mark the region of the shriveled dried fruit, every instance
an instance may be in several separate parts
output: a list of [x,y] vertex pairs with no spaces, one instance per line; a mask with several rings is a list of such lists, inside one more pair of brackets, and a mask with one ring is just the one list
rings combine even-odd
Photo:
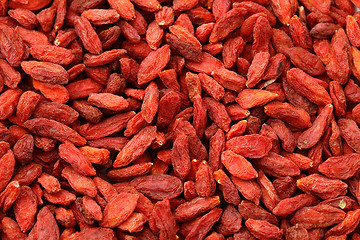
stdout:
[[297,211],[291,221],[292,224],[297,224],[307,229],[320,228],[327,227],[341,222],[345,217],[345,212],[337,208],[327,205],[318,205],[311,207],[305,207]]
[[296,68],[293,68],[287,72],[287,82],[293,87],[296,92],[310,100],[312,102],[318,105],[324,105],[328,104],[332,102],[330,97],[325,88],[324,88],[320,85],[318,83],[315,78],[314,78],[310,76],[300,69]]
[[139,197],[137,194],[133,194],[124,192],[121,192],[109,201],[104,210],[103,217],[99,224],[99,226],[112,228],[117,226],[126,220],[132,213],[135,209]]
[[318,174],[314,174],[301,178],[297,181],[297,186],[302,190],[307,193],[315,195],[321,197],[319,198],[327,199],[336,197],[340,195],[344,195],[346,193],[347,185],[347,184],[339,180],[335,179],[328,178]]
[[81,239],[172,240],[309,239],[360,239],[357,228],[359,223],[360,117],[360,27],[359,0],[353,0],[160,0],[0,0],[0,199],[1,239]]
[[260,220],[248,219],[245,223],[245,224],[251,233],[256,237],[260,239],[265,239],[269,240],[272,239],[281,239],[281,238],[283,234],[283,230],[279,229],[278,227],[267,222],[268,221]]
[[162,174],[158,174],[160,175],[156,175],[140,176],[135,178],[131,181],[131,185],[133,185],[138,191],[151,198],[159,200],[175,198],[183,192],[183,186],[180,179],[176,177],[168,175]]
[[258,175],[256,171],[253,167],[252,164],[243,157],[242,156],[237,154],[230,150],[227,150],[222,153],[221,157],[221,161],[227,169],[232,175],[236,177],[244,180],[248,180],[256,178]]
[[252,135],[247,135],[243,136],[235,137],[226,142],[226,149],[232,151],[245,157],[256,158],[260,158],[266,156],[269,152],[272,146],[272,144],[269,138],[263,136],[258,134],[250,134]]

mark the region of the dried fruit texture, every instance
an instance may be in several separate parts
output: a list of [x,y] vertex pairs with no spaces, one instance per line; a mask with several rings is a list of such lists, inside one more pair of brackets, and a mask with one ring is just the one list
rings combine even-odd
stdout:
[[341,28],[341,26],[336,24],[330,23],[317,23],[310,31],[310,35],[315,38],[321,39],[325,39],[331,37],[335,32],[337,30]]
[[96,174],[96,170],[93,167],[88,159],[81,153],[79,149],[75,147],[72,143],[68,142],[65,142],[59,146],[59,156],[64,160],[73,166],[74,169],[81,174],[85,175],[86,176],[91,176]]
[[322,110],[310,128],[305,131],[298,137],[298,141],[297,146],[300,149],[307,149],[313,147],[321,138],[330,124],[332,116],[333,108],[332,104],[327,104]]
[[226,110],[224,105],[218,102],[212,98],[207,97],[203,99],[203,101],[205,105],[209,116],[211,120],[213,120],[216,125],[226,132],[229,131],[229,127],[231,122],[231,119]]
[[238,7],[240,8],[235,8],[229,11],[220,17],[216,22],[209,38],[209,42],[211,43],[215,43],[222,40],[227,37],[227,35],[237,28],[239,28],[243,22],[244,20],[244,16],[246,13],[246,8],[244,8]]
[[[91,140],[98,139],[104,137],[106,137],[121,130],[125,128],[128,122],[135,114],[133,111],[129,111],[131,112],[121,113],[105,119],[104,120],[99,122],[100,123],[89,123],[82,125],[79,129],[79,133],[87,139]],[[97,118],[101,118],[102,114],[100,115],[94,113],[89,112],[91,113],[86,113],[91,116],[92,118],[94,114]]]
[[360,32],[360,28],[356,20],[353,16],[349,15],[346,18],[346,32],[349,39],[349,41],[353,46],[358,47],[360,46],[360,43],[357,37]]
[[79,116],[79,115],[75,110],[68,106],[64,104],[53,102],[39,102],[36,107],[32,115],[32,117],[37,118],[44,118],[51,119],[57,121],[66,125],[69,125],[75,121]]
[[312,195],[306,194],[301,194],[291,198],[286,198],[280,201],[277,206],[273,209],[273,213],[277,216],[284,217],[291,214],[300,209],[304,207],[309,206],[315,203],[317,198]]
[[296,68],[293,68],[287,72],[287,81],[294,90],[299,94],[305,97],[312,102],[318,105],[325,105],[331,103],[332,101],[326,89],[319,84],[318,83],[316,79],[310,76],[300,69]]
[[270,2],[272,9],[273,9],[276,16],[282,24],[287,25],[289,25],[290,19],[292,16],[292,10],[291,1],[289,1],[271,0]]
[[200,56],[198,61],[186,61],[185,65],[188,69],[196,72],[200,72],[205,73],[209,75],[215,70],[222,69],[223,67],[223,63],[219,60],[208,53],[204,52],[202,52]]
[[310,117],[309,113],[304,110],[304,109],[296,107],[288,103],[283,103],[276,101],[273,102],[268,104],[264,107],[264,110],[265,114],[273,118],[279,119],[288,124],[298,129],[306,129],[310,127],[311,127]]
[[346,235],[354,231],[357,225],[359,224],[360,220],[360,210],[353,210],[355,211],[351,211],[347,212],[345,217],[343,221],[337,225],[333,227],[326,232],[325,236],[333,236]]
[[269,152],[268,156],[266,156],[255,161],[254,164],[258,166],[257,167],[261,169],[266,173],[272,176],[278,177],[279,176],[296,176],[300,174],[300,170],[296,164],[287,158],[272,152]]
[[242,195],[243,196],[248,200],[253,202],[258,205],[260,201],[261,195],[261,190],[259,186],[255,180],[242,180],[232,176],[231,179],[233,183],[234,183],[236,187]]
[[166,66],[170,59],[171,50],[169,45],[164,45],[164,46],[150,53],[140,64],[137,76],[138,76],[138,82],[140,85],[148,82],[152,80],[157,77],[157,76],[163,69]]
[[342,85],[347,84],[350,74],[349,57],[350,45],[348,41],[348,37],[347,37],[345,32],[342,28],[337,30],[332,38],[331,43],[331,58],[329,63],[326,67],[326,71],[329,77],[334,80],[339,82]]
[[68,181],[69,185],[77,192],[90,197],[95,197],[97,193],[97,191],[95,183],[88,177],[82,175],[75,171],[72,167],[68,166],[69,167],[66,167],[62,170],[61,175],[64,179]]
[[255,107],[262,106],[278,98],[279,95],[275,93],[269,91],[256,89],[243,89],[245,90],[241,91],[235,100],[241,107],[245,109],[249,109]]
[[219,129],[218,129],[212,137],[210,138],[209,143],[209,158],[208,160],[209,164],[213,171],[219,169],[220,165],[220,158],[225,146],[225,135],[223,131]]
[[267,122],[274,131],[277,136],[277,138],[275,136],[273,137],[276,141],[277,139],[278,137],[281,142],[282,142],[282,146],[285,151],[289,152],[293,152],[296,146],[296,140],[293,134],[287,126],[281,120],[277,119],[272,119]]
[[286,229],[286,239],[309,239],[309,235],[307,230],[303,227],[296,225]]
[[126,109],[129,107],[129,103],[122,97],[111,93],[93,93],[89,95],[88,99],[88,103],[89,103],[97,107],[106,109],[114,111],[121,111]]
[[272,36],[271,41],[273,45],[277,52],[284,54],[286,54],[287,49],[293,47],[294,45],[289,35],[284,31],[280,29],[274,29],[276,28],[272,29]]
[[119,18],[120,17],[117,11],[109,9],[110,10],[104,9],[91,9],[83,12],[81,15],[82,16],[89,20],[92,24],[96,25],[111,24],[117,21]]
[[301,47],[309,51],[313,50],[312,49],[312,40],[309,31],[306,27],[306,25],[302,22],[298,16],[294,15],[290,20],[290,28],[291,36],[295,46]]
[[233,71],[228,70],[224,68],[219,68],[211,71],[211,75],[214,77],[217,82],[225,88],[236,92],[239,92],[245,88],[246,80],[245,78]]
[[347,104],[346,103],[346,97],[343,89],[340,84],[336,81],[331,81],[329,85],[330,95],[330,96],[332,99],[334,107],[334,113],[336,116],[343,117],[346,115]]
[[215,208],[208,213],[198,219],[198,221],[196,222],[187,236],[186,239],[199,239],[197,240],[203,239],[213,226],[220,218],[222,213],[222,209],[218,208]]
[[120,167],[125,166],[132,162],[146,151],[146,150],[150,145],[155,138],[156,128],[155,126],[150,126],[144,128],[137,134],[125,145],[116,158],[113,164],[114,167]]
[[300,170],[305,170],[311,168],[313,165],[313,160],[303,155],[296,153],[287,153],[283,152],[282,154],[287,158],[294,162],[298,166]]
[[231,139],[226,142],[226,149],[229,150],[233,151],[233,152],[241,155],[242,156],[252,158],[261,158],[267,155],[271,149],[272,148],[272,144],[269,138],[263,136],[258,134],[250,134],[252,135],[247,135],[243,136],[235,137]]
[[245,200],[243,200],[238,207],[239,212],[244,219],[245,220],[249,219],[260,220],[264,220],[272,224],[277,225],[278,225],[278,221],[276,217],[271,213],[259,206],[249,201]]
[[0,201],[1,207],[4,213],[7,212],[10,207],[11,207],[18,197],[20,193],[20,186],[18,181],[11,181],[7,186],[4,191],[0,194]]
[[133,194],[125,192],[120,192],[120,193],[113,197],[107,204],[104,210],[103,214],[103,218],[100,222],[99,224],[101,227],[105,227],[112,228],[117,226],[124,222],[133,212],[134,211],[138,201],[139,197],[137,194]]
[[[38,90],[42,93],[44,97],[54,102],[62,103],[66,103],[69,99],[70,97],[70,93],[72,93],[75,91],[68,91],[66,87],[63,86],[58,84],[54,84],[44,83],[34,79],[32,80],[34,88]],[[97,84],[96,88],[99,88],[99,84],[96,83],[92,81],[92,83],[93,83]]]
[[10,65],[7,61],[3,60],[1,60],[0,63],[0,74],[3,79],[3,84],[13,89],[15,89],[20,81],[21,81],[21,76],[19,72]]
[[159,46],[160,44],[164,33],[163,30],[156,21],[152,21],[154,22],[150,23],[147,29],[146,34],[146,41],[150,47],[151,49],[156,50]]
[[7,61],[12,67],[18,67],[21,63],[27,56],[28,55],[26,47],[22,39],[16,31],[11,27],[3,23],[1,24],[0,25],[0,51]]
[[351,147],[355,152],[360,153],[359,145],[357,144],[359,141],[360,134],[360,130],[355,121],[354,121],[350,119],[345,119],[343,118],[338,121],[339,126],[341,133],[342,138],[345,140],[349,147]]
[[267,52],[260,52],[255,54],[252,61],[247,73],[247,79],[246,84],[247,88],[251,88],[255,86],[258,82],[259,83],[262,78],[264,74],[270,58],[270,54]]
[[267,209],[268,209],[271,211],[275,208],[278,203],[279,203],[280,199],[278,195],[274,186],[267,177],[261,169],[259,172],[259,176],[257,180],[257,182],[261,190],[261,194],[263,202]]
[[0,171],[2,174],[1,173],[0,186],[0,191],[4,190],[7,185],[12,177],[14,172],[15,162],[15,157],[12,151],[10,150],[8,150],[0,159],[0,167],[1,165]]
[[269,19],[263,16],[259,16],[256,20],[253,31],[253,45],[251,49],[251,53],[253,57],[254,56],[258,53],[263,52],[269,52],[269,48],[270,42],[272,35],[271,27],[269,21]]
[[190,156],[190,158],[195,159],[193,158],[200,160],[205,160],[207,157],[207,151],[205,147],[198,137],[195,129],[189,122],[184,120],[180,118],[175,121],[174,126],[174,131],[172,137],[174,141],[178,135],[182,133],[186,135],[192,140],[192,144],[189,144]]
[[183,187],[182,183],[180,179],[176,177],[164,174],[160,174],[158,175],[154,175],[140,176],[133,179],[130,184],[136,188],[140,192],[152,199],[160,200],[167,199],[175,198],[183,192]]
[[74,26],[76,34],[80,37],[84,46],[84,48],[93,54],[100,54],[102,51],[102,45],[100,40],[94,29],[92,27],[90,22],[84,17],[76,17],[74,20]]
[[208,211],[215,208],[216,206],[220,204],[220,200],[218,196],[214,196],[212,197],[203,198],[199,197],[194,199],[189,202],[184,203],[178,206],[175,210],[175,219],[176,219],[182,222],[188,221],[195,218]]
[[74,60],[75,56],[71,51],[71,50],[61,47],[49,45],[33,45],[29,50],[31,55],[36,59],[42,61],[46,61],[62,65],[67,65],[71,63]]
[[28,120],[35,110],[36,107],[38,102],[39,102],[41,96],[38,94],[32,91],[25,91],[20,97],[17,106],[16,114],[20,121],[23,122],[27,120]]
[[245,180],[250,180],[256,178],[258,175],[256,171],[253,167],[252,164],[243,157],[242,156],[237,154],[230,150],[227,150],[222,153],[221,157],[221,161],[229,172],[234,176],[240,179]]
[[120,58],[124,57],[127,51],[123,49],[117,49],[113,50],[110,50],[102,53],[98,55],[89,54],[85,54],[83,59],[84,63],[87,67],[92,67],[101,66],[119,59]]
[[15,113],[16,108],[16,104],[18,103],[20,96],[22,93],[22,91],[21,90],[17,88],[18,89],[10,89],[4,92],[0,95],[0,100],[1,104],[0,109],[0,119],[3,120],[4,120],[9,117],[14,113]]
[[191,168],[190,158],[189,151],[189,141],[188,137],[184,134],[181,134],[176,137],[171,153],[171,160],[174,170],[181,179],[186,179],[186,178],[190,172]]
[[228,69],[231,69],[235,64],[237,59],[243,50],[245,46],[245,43],[242,37],[235,37],[237,38],[232,38],[226,41],[224,44],[222,52],[222,55],[224,63],[224,67]]
[[206,107],[201,97],[199,95],[194,98],[194,115],[193,124],[199,138],[202,138],[204,134],[207,123],[207,112]]
[[305,72],[312,76],[315,76],[323,74],[325,72],[325,68],[322,62],[319,57],[300,47],[294,47],[293,48],[289,48],[286,50],[287,56],[289,56],[290,60],[296,67],[301,69]]
[[283,230],[280,229],[276,226],[267,222],[268,221],[260,220],[248,219],[245,223],[246,227],[247,227],[251,234],[260,239],[264,239],[268,240],[273,239],[273,240],[277,239],[281,239],[283,234]]
[[340,195],[344,195],[346,193],[347,185],[347,184],[342,181],[335,179],[330,178],[317,174],[313,174],[308,176],[301,178],[297,181],[297,185],[300,189],[309,194],[312,194],[321,198],[326,199],[334,198]]
[[354,153],[350,154],[346,154],[341,156],[333,157],[328,158],[326,161],[319,165],[318,170],[323,174],[328,177],[339,179],[346,179],[350,178],[354,176],[358,170],[358,160],[359,154],[357,153]]
[[231,181],[230,179],[222,169],[216,171],[213,173],[215,181],[222,186],[219,188],[222,190],[225,201],[234,205],[238,205],[239,204],[241,199],[235,186]]
[[260,12],[252,15],[245,19],[244,22],[240,28],[240,36],[247,42],[251,41],[253,38],[254,26],[258,18],[259,17],[261,16],[266,18],[266,14],[262,12]]
[[355,12],[360,5],[358,0],[173,0],[54,0],[0,0],[0,179],[1,239],[186,239],[335,239],[358,238],[359,207],[360,101],[360,41],[359,14]]
[[170,124],[173,119],[178,112],[179,112],[181,104],[181,97],[177,92],[171,90],[168,92],[163,96],[161,98],[159,102],[158,112],[157,121],[157,125],[161,128],[162,128]]
[[43,207],[39,212],[37,216],[37,219],[35,227],[35,231],[37,236],[36,238],[39,239],[59,239],[60,235],[60,231],[56,221],[53,215],[53,214],[48,207]]
[[168,199],[165,199],[165,200],[157,202],[154,207],[154,216],[156,224],[160,231],[160,239],[176,239],[176,224],[174,216],[170,208],[170,203]]
[[151,82],[147,87],[145,90],[144,96],[143,103],[141,108],[142,116],[147,123],[151,123],[158,109],[159,99],[159,93],[158,86],[153,82]]
[[55,84],[64,84],[68,83],[69,77],[69,76],[66,70],[61,66],[60,65],[48,62],[30,61],[25,61],[21,63],[21,65],[22,69],[28,74],[35,79],[41,82]]
[[19,226],[16,221],[8,217],[4,217],[1,222],[2,226],[2,229],[5,235],[8,239],[26,239],[26,234],[22,232],[21,231]]
[[352,118],[357,122],[355,123],[359,123],[360,121],[360,106],[359,104],[355,106],[352,111]]
[[35,222],[35,217],[37,210],[37,202],[35,194],[33,192],[30,187],[26,186],[22,186],[20,190],[20,194],[16,201],[15,202],[13,208],[14,208],[15,218],[20,227],[21,231],[25,232],[31,229],[33,226]]
[[291,221],[292,224],[297,224],[307,229],[320,228],[326,227],[342,222],[345,217],[345,212],[337,208],[327,205],[320,205],[322,204],[311,207],[305,207],[297,211]]
[[177,52],[178,52],[186,59],[188,59],[194,61],[199,61],[199,57],[201,53],[202,49],[201,43],[197,40],[195,36],[192,34],[185,28],[179,25],[174,25],[170,27],[169,28],[170,34],[166,34],[166,40],[170,47]]

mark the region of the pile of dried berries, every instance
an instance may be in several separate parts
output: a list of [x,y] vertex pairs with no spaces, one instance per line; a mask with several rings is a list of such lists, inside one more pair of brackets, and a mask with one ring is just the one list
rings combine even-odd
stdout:
[[360,81],[360,13],[355,13],[355,5],[360,7],[360,0],[252,0],[0,0],[0,237],[5,240],[37,239],[166,240],[237,240],[248,239],[275,240],[360,239]]

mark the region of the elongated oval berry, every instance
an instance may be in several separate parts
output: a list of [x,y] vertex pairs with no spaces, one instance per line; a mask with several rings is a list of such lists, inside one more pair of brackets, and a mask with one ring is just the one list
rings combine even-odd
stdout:
[[329,126],[331,121],[333,109],[333,105],[329,104],[322,109],[322,110],[310,128],[303,132],[298,138],[298,143],[297,145],[299,149],[307,149],[312,147],[318,142],[325,132],[326,130]]
[[96,170],[93,167],[88,159],[81,153],[79,149],[75,147],[72,143],[68,142],[65,142],[59,146],[59,156],[67,162],[73,166],[73,167],[77,172],[86,176],[92,176],[96,174]]
[[33,119],[27,120],[24,124],[26,128],[27,128],[32,132],[36,134],[41,136],[48,137],[64,142],[69,141],[77,145],[84,145],[87,141],[76,132],[76,131],[69,127],[63,124],[56,121],[44,118],[35,118]]
[[157,77],[157,76],[163,69],[168,63],[170,59],[171,50],[169,45],[164,45],[164,46],[150,53],[141,63],[139,67],[138,73],[137,75],[139,85],[144,84],[152,80]]
[[296,68],[291,68],[287,73],[287,81],[296,92],[310,100],[312,102],[318,105],[325,105],[331,103],[332,101],[328,93],[325,88],[318,84],[318,83],[315,78],[312,77],[300,69]]
[[35,79],[41,82],[55,84],[67,84],[69,79],[69,75],[67,71],[61,66],[57,64],[48,62],[30,61],[22,61],[21,66],[24,71]]
[[156,126],[149,126],[144,128],[129,141],[120,152],[116,158],[113,164],[113,166],[117,168],[118,167],[126,166],[127,165],[143,154],[150,145],[155,138],[156,136]]
[[322,228],[330,226],[341,222],[345,217],[345,212],[337,208],[333,207],[329,205],[325,205],[320,204],[315,206],[309,207],[305,207],[297,211],[292,219],[290,220],[291,224],[297,224],[304,227],[308,229],[318,228]]
[[258,134],[251,134],[249,135],[235,137],[231,139],[226,142],[226,149],[238,154],[244,157],[255,158],[261,158],[267,155],[272,147],[272,144],[269,138],[263,136]]
[[242,156],[235,153],[230,150],[226,150],[228,151],[224,151],[221,155],[221,161],[229,172],[234,176],[240,179],[247,180],[253,179],[257,177],[258,175],[256,171],[253,167],[252,164],[243,157]]
[[76,17],[74,21],[74,26],[76,34],[79,36],[86,50],[93,54],[100,54],[102,51],[102,47],[101,42],[97,34],[93,28],[92,27],[90,22],[84,17]]
[[133,179],[130,183],[133,186],[140,192],[152,199],[161,200],[174,198],[180,195],[183,191],[183,186],[181,180],[178,178],[173,176],[162,174],[154,175],[140,176]]
[[358,153],[352,153],[350,154],[346,154],[341,156],[331,157],[329,158],[324,162],[319,165],[318,170],[323,174],[328,177],[336,179],[346,179],[350,178],[355,175],[360,168],[360,154]]
[[347,184],[340,180],[336,179],[329,178],[318,174],[312,174],[297,180],[297,185],[300,189],[309,194],[311,194],[321,197],[319,198],[327,199],[334,198],[340,195],[344,195],[348,186]]
[[306,129],[310,127],[311,127],[310,116],[308,112],[301,108],[293,106],[292,104],[275,101],[268,104],[264,107],[264,110],[265,114],[273,118],[279,119],[286,123],[287,123],[292,126],[299,129]]
[[113,228],[118,226],[119,225],[127,219],[128,219],[135,209],[136,206],[139,198],[138,194],[134,194],[125,192],[120,192],[120,193],[113,197],[107,204],[104,210],[103,214],[103,218],[100,222],[99,225],[103,227]]

